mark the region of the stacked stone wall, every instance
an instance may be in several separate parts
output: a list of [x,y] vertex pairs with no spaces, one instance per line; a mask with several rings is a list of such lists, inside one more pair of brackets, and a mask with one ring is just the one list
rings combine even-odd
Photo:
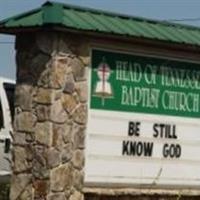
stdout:
[[84,142],[87,117],[87,67],[89,63],[88,52],[87,46],[80,41],[78,37],[69,37],[65,34],[48,32],[39,32],[31,35],[31,33],[17,36],[16,47],[17,73],[17,84],[15,98],[15,117],[13,139],[13,154],[12,167],[13,173],[11,182],[12,184],[10,196],[10,200],[69,200],[83,200],[83,195],[82,190],[84,173],[83,169],[84,165],[84,151],[85,147]]

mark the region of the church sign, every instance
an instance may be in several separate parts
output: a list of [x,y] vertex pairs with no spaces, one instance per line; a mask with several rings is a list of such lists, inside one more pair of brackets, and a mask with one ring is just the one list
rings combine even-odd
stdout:
[[120,52],[116,52],[98,49],[93,49],[90,76],[90,89],[89,116],[87,133],[86,164],[86,173],[85,180],[86,184],[102,186],[108,185],[140,187],[142,185],[149,187],[166,188],[195,188],[200,186],[200,156],[199,158],[200,147],[200,64],[168,58]]

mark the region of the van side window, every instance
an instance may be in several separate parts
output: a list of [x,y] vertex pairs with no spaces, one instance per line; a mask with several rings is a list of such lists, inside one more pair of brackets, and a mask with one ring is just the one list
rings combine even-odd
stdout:
[[5,89],[8,101],[11,115],[12,122],[13,122],[14,116],[14,99],[15,85],[10,83],[4,83],[4,89]]
[[3,112],[2,108],[1,99],[0,100],[0,128],[1,130],[4,126]]

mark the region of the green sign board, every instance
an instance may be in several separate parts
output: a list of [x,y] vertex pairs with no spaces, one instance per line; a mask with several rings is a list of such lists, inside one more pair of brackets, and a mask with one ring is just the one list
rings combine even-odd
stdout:
[[93,49],[92,54],[91,81],[91,95],[90,108],[93,109],[114,111],[143,113],[187,117],[193,117],[197,118],[200,117],[200,64],[170,59],[153,57],[142,55],[132,55],[132,54]]

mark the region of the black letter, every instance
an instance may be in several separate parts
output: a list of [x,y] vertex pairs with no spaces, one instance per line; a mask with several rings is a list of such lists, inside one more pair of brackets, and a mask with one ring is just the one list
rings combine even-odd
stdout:
[[129,143],[129,141],[123,141],[123,144],[122,155],[126,155],[124,154],[129,155],[128,147]]
[[139,141],[137,144],[137,155],[140,156],[141,156],[141,155],[143,152],[143,143]]
[[170,152],[166,149],[169,145],[166,143],[165,145],[164,143],[163,150],[163,155],[166,159],[168,157],[169,153]]
[[178,143],[176,146],[176,158],[180,158],[181,154],[181,147]]
[[144,156],[148,156],[151,157],[152,155],[153,146],[153,142],[149,143],[151,142],[146,142],[148,143],[144,142]]
[[153,137],[158,137],[159,132],[158,132],[157,128],[158,124],[154,124],[153,127],[153,129],[155,133],[154,132]]
[[130,144],[130,155],[134,155],[135,157],[136,151],[136,142],[134,141],[135,142],[131,141]]
[[171,126],[173,127],[173,138],[176,139],[177,139],[176,130],[176,126],[175,125]]

